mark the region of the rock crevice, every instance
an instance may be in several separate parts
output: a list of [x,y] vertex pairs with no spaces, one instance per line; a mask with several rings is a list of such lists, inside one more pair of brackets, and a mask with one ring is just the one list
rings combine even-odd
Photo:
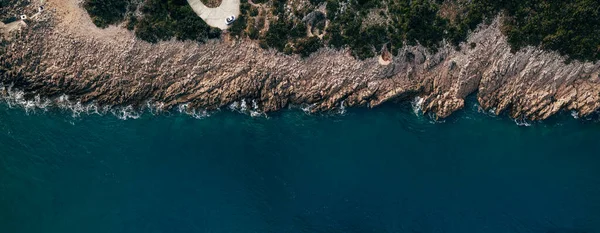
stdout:
[[374,107],[387,102],[423,97],[422,110],[443,118],[464,107],[464,98],[475,91],[482,109],[493,109],[496,114],[506,112],[512,117],[536,120],[544,119],[562,110],[575,111],[583,116],[597,111],[600,106],[600,65],[575,61],[567,64],[564,57],[532,47],[513,53],[500,30],[500,20],[496,20],[490,25],[481,25],[458,50],[448,44],[433,54],[422,46],[405,47],[388,65],[381,65],[376,58],[358,61],[345,51],[323,49],[306,59],[261,49],[254,41],[210,41],[205,44],[190,42],[169,41],[152,44],[141,41],[125,29],[114,27],[102,30],[94,27],[89,18],[73,1],[48,2],[52,10],[12,35],[10,40],[3,39],[0,48],[0,82],[24,90],[28,96],[56,97],[65,94],[84,103],[92,102],[101,105],[142,107],[151,100],[168,109],[184,104],[189,108],[208,110],[220,108],[242,100],[253,100],[259,109],[266,112],[276,111],[289,105],[310,106],[310,111],[327,111],[342,107]]

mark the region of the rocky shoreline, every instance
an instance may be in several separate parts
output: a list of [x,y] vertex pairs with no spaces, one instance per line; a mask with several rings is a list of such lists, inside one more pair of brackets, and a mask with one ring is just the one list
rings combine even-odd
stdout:
[[26,100],[36,97],[53,98],[65,95],[84,104],[93,103],[102,106],[129,106],[142,109],[149,101],[167,111],[185,104],[189,110],[215,110],[243,100],[255,103],[257,109],[269,113],[291,105],[306,106],[313,112],[329,111],[345,107],[375,107],[383,103],[411,100],[418,96],[423,99],[422,110],[443,118],[464,107],[464,98],[475,92],[482,108],[499,114],[505,112],[514,118],[537,120],[545,119],[562,110],[575,111],[581,116],[592,114],[600,108],[600,64],[586,63],[574,61],[567,64],[564,57],[532,47],[511,54],[509,45],[500,31],[500,20],[495,20],[490,26],[483,25],[470,35],[459,51],[448,45],[433,54],[420,46],[406,47],[387,65],[380,64],[377,58],[360,61],[342,51],[323,49],[306,59],[261,49],[255,41],[225,38],[221,41],[203,43],[171,41],[152,44],[136,39],[132,33],[120,27],[97,29],[75,0],[48,1],[47,11],[19,31],[10,33],[0,44],[0,83],[24,91]]

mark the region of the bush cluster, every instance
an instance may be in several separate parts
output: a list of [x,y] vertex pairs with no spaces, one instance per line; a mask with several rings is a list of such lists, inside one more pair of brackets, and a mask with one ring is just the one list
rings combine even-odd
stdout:
[[109,25],[117,23],[123,21],[125,14],[127,11],[127,7],[131,2],[128,0],[87,0],[83,5],[91,17],[95,25],[102,28],[108,27]]
[[15,21],[18,20],[18,16],[15,11],[19,11],[17,10],[25,7],[28,3],[27,1],[21,0],[0,0],[0,22],[7,24]]
[[[194,40],[199,42],[203,42],[208,39],[219,38],[221,33],[220,29],[210,27],[200,18],[193,11],[186,0],[145,0],[139,6],[128,0],[86,0],[84,6],[92,18],[94,23],[99,27],[106,27],[112,24],[116,24],[127,20],[125,27],[134,31],[139,38],[149,42],[156,42],[173,38],[181,40]],[[142,14],[142,17],[136,17],[134,13],[139,8]]]
[[[272,48],[285,53],[295,53],[306,56],[324,46],[339,48],[349,48],[355,57],[362,59],[376,56],[384,46],[395,55],[406,43],[410,45],[420,44],[434,51],[445,41],[457,46],[464,41],[469,32],[475,29],[482,22],[490,23],[499,13],[504,12],[505,18],[502,29],[514,51],[526,46],[539,46],[544,49],[556,51],[573,59],[588,61],[596,61],[600,59],[600,0],[573,0],[569,1],[551,0],[423,0],[309,0],[311,6],[291,11],[290,3],[286,0],[254,0],[254,3],[266,4],[271,12],[260,12],[257,8],[251,6],[246,0],[242,0],[241,14],[229,30],[231,34],[240,38],[247,37],[259,41],[263,48]],[[138,37],[151,42],[171,39],[205,41],[206,39],[219,37],[221,31],[209,27],[194,13],[185,0],[144,0],[139,7],[128,0],[86,0],[84,5],[98,27],[104,27],[127,20],[126,27],[134,31]],[[308,36],[307,25],[323,30],[325,23],[324,17],[308,22],[302,19],[325,3],[328,25],[323,39]],[[453,13],[456,17],[451,20],[440,15],[440,7],[450,2],[460,7]],[[378,14],[381,22],[367,22],[368,15]],[[270,23],[268,31],[262,32],[266,16]],[[0,10],[8,3],[15,0],[0,0]],[[135,17],[131,12],[140,9],[143,16]]]
[[557,51],[561,54],[569,56],[570,59],[574,59],[588,61],[596,61],[600,59],[600,1],[594,0],[573,0],[569,1],[549,0],[523,0],[519,1],[511,1],[510,8],[506,9],[507,13],[510,17],[504,23],[503,31],[507,36],[514,51],[528,45],[539,46],[543,49]]
[[189,5],[186,0],[146,0],[141,9],[143,16],[137,20],[135,27],[134,25],[136,35],[142,39],[151,42],[155,42],[163,40],[168,40],[174,37],[180,40],[193,40],[203,42],[207,39],[218,38],[222,32],[219,29],[210,27],[199,17],[195,13]]

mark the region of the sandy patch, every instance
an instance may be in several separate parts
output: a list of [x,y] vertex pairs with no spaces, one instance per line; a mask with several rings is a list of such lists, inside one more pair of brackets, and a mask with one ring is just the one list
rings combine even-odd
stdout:
[[378,59],[379,64],[383,65],[387,65],[391,64],[391,60],[386,60],[381,56],[379,56]]
[[112,25],[105,29],[99,28],[95,25],[93,23],[89,15],[81,5],[82,1],[80,0],[49,0],[47,3],[46,10],[50,10],[54,12],[54,14],[58,16],[59,22],[57,26],[60,28],[59,31],[74,33],[81,36],[96,38],[114,42],[134,39],[134,36],[132,32],[122,29],[121,27]]
[[226,23],[226,18],[233,16],[238,17],[240,13],[240,0],[223,0],[220,6],[214,8],[210,8],[203,4],[201,0],[187,0],[190,5],[196,14],[202,18],[208,25],[219,28],[224,30],[230,27]]

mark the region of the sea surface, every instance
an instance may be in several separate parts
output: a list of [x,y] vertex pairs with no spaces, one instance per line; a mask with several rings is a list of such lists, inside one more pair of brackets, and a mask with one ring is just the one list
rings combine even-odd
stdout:
[[471,102],[468,107],[442,122],[433,122],[429,117],[416,114],[410,105],[389,105],[374,109],[350,109],[343,114],[307,114],[299,110],[287,110],[264,117],[254,117],[224,109],[200,120],[180,113],[154,115],[145,112],[139,119],[122,120],[112,115],[83,114],[75,118],[71,112],[57,109],[31,110],[0,104],[0,233],[185,233],[189,232],[276,233],[372,233],[398,232],[419,233],[497,233],[520,232],[551,233],[600,233],[600,123],[593,120],[575,119],[566,113],[543,122],[533,122],[527,127],[504,116],[496,117],[480,110]]

